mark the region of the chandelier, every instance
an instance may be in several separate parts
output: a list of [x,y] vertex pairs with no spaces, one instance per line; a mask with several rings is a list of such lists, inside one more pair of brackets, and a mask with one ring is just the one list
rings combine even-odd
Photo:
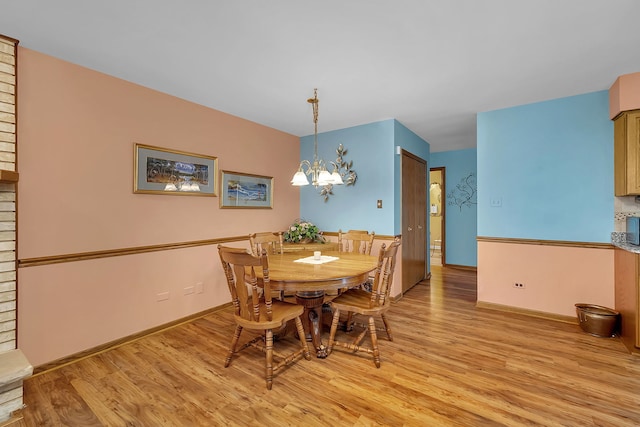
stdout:
[[318,121],[318,105],[319,101],[317,95],[317,89],[314,89],[314,97],[307,100],[312,106],[313,110],[314,132],[314,152],[313,161],[306,160],[302,160],[297,171],[294,175],[291,181],[293,186],[301,186],[308,185],[309,181],[306,175],[311,175],[313,185],[317,188],[318,186],[335,185],[344,184],[339,171],[338,165],[332,162],[328,162],[333,166],[333,173],[327,172],[327,163],[322,159],[318,159],[317,149],[318,129],[317,125]]

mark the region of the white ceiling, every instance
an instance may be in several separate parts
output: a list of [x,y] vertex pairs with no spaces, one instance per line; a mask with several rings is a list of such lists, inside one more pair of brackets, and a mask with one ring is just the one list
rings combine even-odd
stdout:
[[0,0],[0,33],[18,39],[22,46],[299,136],[313,134],[312,110],[306,100],[317,86],[320,101],[319,132],[394,118],[430,143],[432,151],[448,151],[476,146],[476,113],[545,100],[609,89],[619,75],[640,71],[640,23],[637,0],[322,0],[226,0]]

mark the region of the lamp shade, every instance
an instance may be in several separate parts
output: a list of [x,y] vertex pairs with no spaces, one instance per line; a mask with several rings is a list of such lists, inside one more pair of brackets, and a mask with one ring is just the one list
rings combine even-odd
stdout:
[[295,173],[290,183],[294,186],[300,186],[309,185],[309,182],[304,172],[300,170],[299,171]]
[[331,175],[331,177],[333,181],[332,183],[335,185],[340,185],[344,184],[344,183],[341,176],[336,169]]
[[322,185],[322,186],[333,183],[333,179],[331,174],[325,169],[324,169],[319,173],[318,180],[318,185]]

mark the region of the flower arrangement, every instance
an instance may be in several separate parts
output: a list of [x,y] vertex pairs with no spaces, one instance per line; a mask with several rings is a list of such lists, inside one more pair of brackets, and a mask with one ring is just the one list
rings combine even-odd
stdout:
[[284,232],[283,237],[286,242],[298,243],[305,242],[320,242],[324,244],[325,240],[317,226],[310,222],[302,219],[297,219],[288,229],[288,230]]

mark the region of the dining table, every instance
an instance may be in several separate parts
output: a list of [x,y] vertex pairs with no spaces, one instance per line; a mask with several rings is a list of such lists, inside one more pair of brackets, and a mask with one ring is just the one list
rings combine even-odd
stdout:
[[305,308],[302,321],[308,341],[312,342],[318,358],[325,358],[327,354],[326,346],[322,342],[322,311],[326,292],[354,287],[366,282],[369,276],[377,267],[378,257],[357,253],[332,251],[322,252],[319,257],[312,252],[299,251],[292,253],[272,254],[268,255],[269,269],[269,278],[271,290],[278,290],[295,292],[296,302]]

